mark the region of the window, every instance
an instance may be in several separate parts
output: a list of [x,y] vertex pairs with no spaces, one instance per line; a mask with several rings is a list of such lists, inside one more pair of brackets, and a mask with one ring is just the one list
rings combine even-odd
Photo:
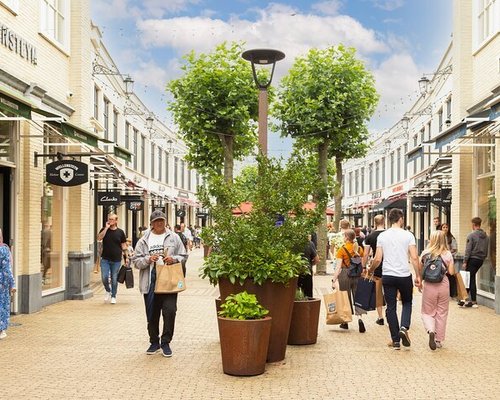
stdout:
[[145,149],[146,145],[146,138],[145,136],[141,136],[141,173],[144,174],[145,174],[146,168],[146,153]]
[[94,118],[95,120],[99,120],[99,93],[100,91],[98,87],[96,85],[94,88]]
[[169,165],[170,159],[169,155],[165,150],[165,165],[166,169],[165,176],[165,183],[169,184],[170,180],[169,179]]
[[451,122],[452,108],[451,110],[452,101],[450,97],[446,102],[446,120],[449,120],[451,124]]
[[41,33],[48,39],[65,50],[68,50],[69,46],[69,0],[41,0],[41,11],[40,15],[41,23]]
[[150,157],[151,163],[151,178],[154,179],[155,179],[155,147],[156,147],[154,143],[151,143],[151,153]]
[[173,170],[174,176],[174,187],[178,187],[178,165],[179,161],[177,157],[174,157],[174,172]]
[[191,182],[192,174],[190,169],[188,169],[187,180],[187,190],[191,191],[192,190],[192,186]]
[[118,113],[116,109],[113,109],[113,137],[114,143],[118,143]]
[[365,169],[363,166],[361,169],[361,193],[365,194]]
[[[432,137],[431,122],[429,121],[427,125],[427,140],[430,141]],[[428,161],[427,165],[430,165],[431,163],[432,154],[431,153],[430,155],[431,151],[428,151],[429,154],[427,155],[428,157]],[[424,148],[427,149],[428,149],[428,147]]]
[[391,165],[390,168],[390,184],[393,184],[395,179],[395,175],[394,170],[395,167],[394,162],[395,162],[394,157],[394,153],[391,153],[390,158]]
[[476,26],[475,33],[475,45],[478,46],[495,34],[500,28],[499,16],[500,10],[499,0],[475,0],[475,7],[476,14],[475,25]]
[[373,168],[373,164],[372,162],[369,166],[369,191],[373,191],[374,190],[373,185],[373,175],[374,173]]
[[440,110],[438,112],[438,132],[441,132],[443,128],[443,110],[441,107]]
[[183,189],[185,189],[185,164],[184,160],[180,160],[180,165],[179,167],[181,175],[180,182],[180,187]]
[[104,123],[104,135],[105,139],[109,139],[109,107],[110,103],[109,101],[105,96],[104,99],[104,107],[103,111]]
[[162,157],[163,156],[163,152],[161,148],[158,148],[158,180],[161,182],[163,179],[163,169],[164,169]]
[[[420,132],[420,143],[423,143],[425,140],[425,128],[422,128]],[[421,158],[421,163],[420,167],[422,171],[424,168],[424,153],[422,149],[420,160]]]
[[408,177],[408,167],[406,154],[408,153],[408,145],[407,142],[404,146],[404,179],[407,179]]
[[386,159],[384,156],[382,159],[382,187],[385,187],[386,183]]
[[380,162],[378,161],[376,161],[375,166],[375,183],[376,189],[379,189],[380,187]]
[[350,171],[348,177],[348,196],[352,196],[353,194],[353,173],[354,172]]
[[397,182],[400,182],[401,180],[401,148],[398,148],[397,150],[396,169]]
[[137,129],[134,128],[133,131],[133,151],[134,155],[133,162],[133,167],[135,171],[137,171],[138,165],[138,133]]
[[16,135],[17,125],[14,121],[0,121],[0,161],[15,162],[15,155],[16,153],[15,149],[17,145]]

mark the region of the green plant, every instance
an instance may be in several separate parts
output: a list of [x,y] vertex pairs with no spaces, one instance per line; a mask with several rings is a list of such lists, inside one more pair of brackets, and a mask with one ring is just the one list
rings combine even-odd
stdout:
[[267,315],[269,311],[260,305],[255,295],[254,294],[250,294],[245,291],[234,295],[227,296],[225,300],[221,305],[221,311],[218,312],[219,316],[226,318],[242,320],[247,320],[262,319]]
[[301,288],[298,288],[295,293],[295,301],[303,301],[308,300],[308,298],[303,292]]

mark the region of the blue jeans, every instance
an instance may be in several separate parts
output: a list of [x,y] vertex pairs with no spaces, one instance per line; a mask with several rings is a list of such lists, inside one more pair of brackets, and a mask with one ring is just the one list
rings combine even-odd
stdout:
[[[119,270],[121,266],[121,261],[116,262],[101,258],[101,276],[104,287],[107,292],[111,292],[111,296],[116,298],[118,283],[117,279]],[[109,277],[111,273],[111,291],[109,285]]]
[[[410,328],[411,320],[412,306],[413,286],[412,275],[405,277],[400,277],[383,275],[382,280],[384,295],[387,305],[386,312],[386,316],[390,331],[391,337],[393,342],[400,342],[399,331],[401,327]],[[401,322],[400,326],[399,323],[397,313],[397,292],[399,291],[401,298],[402,305]]]

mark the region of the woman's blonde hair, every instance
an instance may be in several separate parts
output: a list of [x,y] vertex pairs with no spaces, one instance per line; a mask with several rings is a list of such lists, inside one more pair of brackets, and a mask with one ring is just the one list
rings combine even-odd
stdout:
[[447,238],[444,232],[440,230],[435,230],[437,231],[432,231],[429,239],[429,243],[427,247],[425,252],[431,254],[433,258],[441,255],[444,251],[448,250]]

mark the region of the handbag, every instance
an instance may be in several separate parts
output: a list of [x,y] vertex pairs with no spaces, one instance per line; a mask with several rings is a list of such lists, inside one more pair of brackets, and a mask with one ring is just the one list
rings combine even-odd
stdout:
[[334,325],[351,322],[352,320],[352,314],[348,296],[347,292],[338,290],[334,290],[332,293],[328,293],[324,295],[324,302],[326,309],[326,325]]
[[470,271],[462,270],[461,269],[460,274],[461,276],[466,289],[468,289],[470,285]]
[[133,271],[131,267],[126,267],[125,272],[125,284],[127,289],[135,287],[134,286],[134,278]]
[[371,311],[376,309],[376,285],[371,277],[366,276],[360,278],[357,283],[357,286],[354,298],[354,305],[366,311]]
[[118,282],[123,284],[125,282],[126,276],[126,272],[127,268],[125,265],[121,265],[120,269],[118,273],[117,280]]
[[173,293],[177,293],[185,290],[186,286],[181,263],[179,262],[173,264],[167,265],[156,265],[156,277],[155,288],[154,293],[160,294]]
[[464,285],[463,277],[461,273],[457,273],[456,275],[455,273],[456,282],[457,294],[457,298],[460,300],[464,300],[468,298],[468,295],[465,284]]

